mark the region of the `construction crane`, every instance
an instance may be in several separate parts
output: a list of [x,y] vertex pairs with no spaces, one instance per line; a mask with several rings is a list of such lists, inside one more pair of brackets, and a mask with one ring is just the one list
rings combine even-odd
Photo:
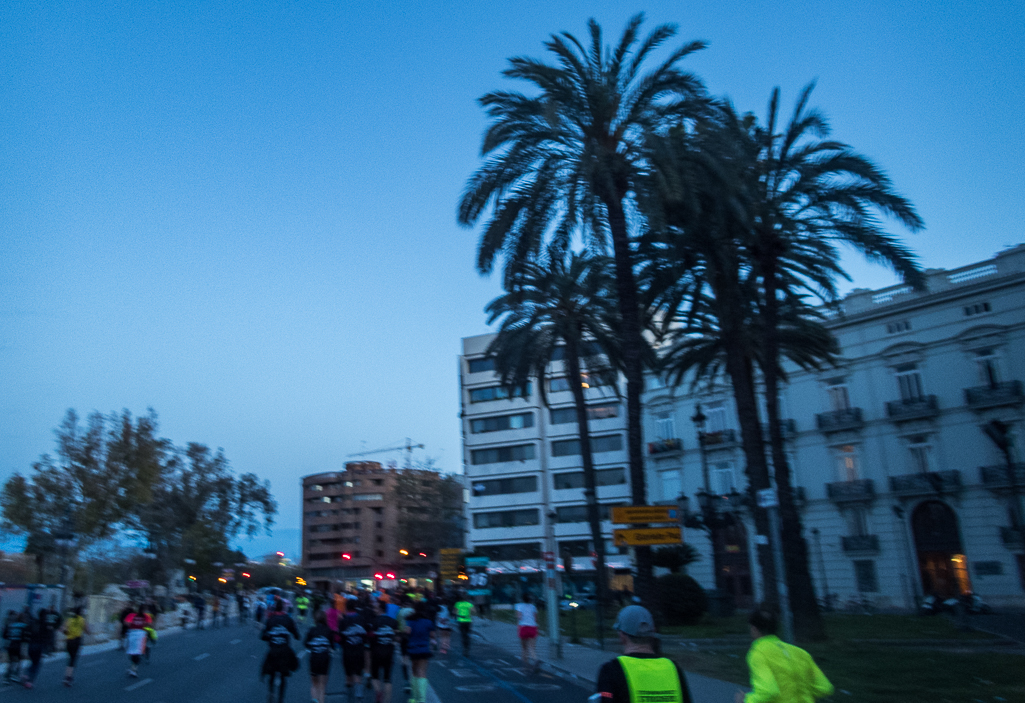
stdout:
[[365,457],[370,455],[398,451],[406,451],[406,469],[412,469],[412,463],[411,458],[413,449],[424,449],[425,445],[421,443],[413,444],[410,438],[407,437],[403,446],[385,448],[347,455],[347,458]]

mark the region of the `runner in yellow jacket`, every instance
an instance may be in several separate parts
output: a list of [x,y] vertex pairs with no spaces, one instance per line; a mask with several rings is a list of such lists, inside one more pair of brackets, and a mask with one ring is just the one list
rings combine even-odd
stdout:
[[775,616],[767,611],[757,610],[751,616],[749,623],[754,641],[747,655],[752,692],[747,694],[739,691],[735,698],[736,703],[813,703],[818,699],[833,694],[834,687],[805,650],[783,642],[775,635],[778,625]]

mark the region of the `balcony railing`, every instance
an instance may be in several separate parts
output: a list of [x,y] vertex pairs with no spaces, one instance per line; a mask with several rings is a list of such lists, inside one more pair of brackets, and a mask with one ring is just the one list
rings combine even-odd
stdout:
[[1002,526],[1000,528],[1001,541],[1006,546],[1013,549],[1020,549],[1025,543],[1025,537],[1023,537],[1023,530],[1018,528]]
[[1022,404],[1025,400],[1025,392],[1022,381],[1014,380],[989,385],[964,389],[966,405],[974,409],[981,409],[1001,406]]
[[879,540],[877,535],[852,535],[852,536],[842,536],[842,548],[845,553],[858,552],[879,552]]
[[853,430],[860,429],[864,423],[862,417],[862,409],[857,407],[850,408],[823,413],[816,415],[816,423],[819,430],[826,433],[848,430]]
[[683,443],[681,438],[667,438],[648,443],[648,449],[649,455],[654,455],[675,452],[679,452],[683,450]]
[[[1011,482],[1007,466],[1005,465],[988,466],[980,467],[980,478],[983,485],[990,489],[1006,489],[1011,487]],[[1019,491],[1025,492],[1025,464],[1021,463],[1013,464],[1013,473],[1014,481]]]
[[714,432],[706,432],[704,435],[704,446],[709,447],[716,448],[729,445],[734,445],[739,443],[737,432],[732,429],[727,429]]
[[906,496],[912,496],[951,493],[960,489],[962,485],[960,471],[955,470],[921,473],[891,476],[889,480],[891,491],[896,494]]
[[890,419],[897,422],[931,418],[937,415],[939,411],[936,395],[928,395],[915,399],[892,401],[886,403],[887,414]]
[[828,498],[834,502],[846,502],[869,501],[875,497],[874,484],[871,479],[863,479],[859,480],[830,483],[826,484]]

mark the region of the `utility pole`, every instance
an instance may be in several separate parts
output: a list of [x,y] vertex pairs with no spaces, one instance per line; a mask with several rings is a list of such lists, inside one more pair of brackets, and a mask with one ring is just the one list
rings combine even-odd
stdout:
[[[556,567],[557,545],[555,534],[555,523],[558,516],[551,506],[550,493],[550,477],[548,473],[546,446],[546,416],[544,406],[538,406],[538,425],[540,437],[540,458],[545,538],[544,542],[546,618],[550,645],[550,653],[558,659],[562,659],[561,638],[559,615],[559,598],[558,575]],[[541,377],[538,383],[543,383],[545,378]]]
[[758,506],[767,510],[770,524],[770,542],[777,582],[783,639],[788,642],[793,642],[794,637],[792,613],[790,608],[789,595],[786,582],[779,513],[778,512],[778,496],[775,485],[775,479],[771,488],[757,491],[757,498]]

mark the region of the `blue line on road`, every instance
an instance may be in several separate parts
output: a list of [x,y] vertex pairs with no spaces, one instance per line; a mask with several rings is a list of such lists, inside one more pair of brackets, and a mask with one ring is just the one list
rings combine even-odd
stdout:
[[529,699],[518,691],[508,682],[499,678],[489,671],[481,667],[471,660],[464,658],[467,664],[481,672],[484,675],[490,678],[494,681],[501,687],[509,691],[520,700],[524,703],[534,703]]

